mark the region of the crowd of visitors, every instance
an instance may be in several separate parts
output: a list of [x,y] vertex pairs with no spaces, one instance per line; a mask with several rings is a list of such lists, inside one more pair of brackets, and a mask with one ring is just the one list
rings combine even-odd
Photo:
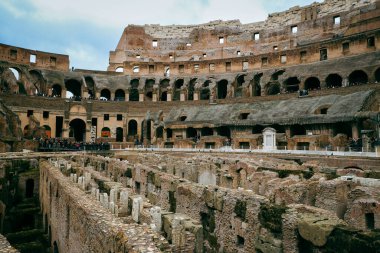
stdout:
[[45,152],[64,151],[98,151],[110,150],[110,144],[106,142],[93,143],[85,142],[76,142],[69,139],[59,138],[47,138],[45,139],[40,139],[39,142],[39,151]]

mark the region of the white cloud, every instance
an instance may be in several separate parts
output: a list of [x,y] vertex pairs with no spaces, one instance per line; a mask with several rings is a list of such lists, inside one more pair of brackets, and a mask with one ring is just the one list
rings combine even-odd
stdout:
[[[82,22],[82,21],[89,22],[101,27],[119,28],[124,27],[129,24],[148,24],[152,23],[157,24],[195,24],[212,20],[221,19],[225,20],[234,19],[241,19],[241,21],[246,23],[265,19],[267,14],[262,6],[263,0],[201,0],[195,0],[191,1],[187,0],[133,0],[111,0],[107,1],[97,0],[48,0],[25,0],[36,9],[30,11],[29,15],[37,19],[52,22],[65,22],[69,21]],[[7,8],[13,12],[17,12],[16,3],[9,0],[1,0],[6,2]]]
[[0,6],[1,6],[15,17],[22,17],[22,16],[26,15],[26,12],[16,6],[15,2],[11,2],[11,0],[3,0],[1,1],[0,2]]
[[96,69],[101,70],[106,68],[107,64],[107,62],[102,62],[98,60],[102,58],[101,56],[101,52],[100,52],[91,46],[90,45],[77,43],[78,44],[72,45],[71,45],[65,49],[65,53],[69,55],[70,57],[70,65],[77,68],[88,69]]

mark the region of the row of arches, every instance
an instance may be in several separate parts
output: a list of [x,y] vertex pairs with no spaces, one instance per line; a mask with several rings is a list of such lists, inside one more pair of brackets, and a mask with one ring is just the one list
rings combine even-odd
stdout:
[[[164,77],[157,85],[155,79],[146,79],[144,84],[139,83],[141,80],[137,78],[131,80],[128,90],[130,96],[126,99],[127,94],[125,89],[120,88],[115,91],[105,88],[97,91],[94,79],[90,76],[84,76],[84,84],[80,81],[76,79],[66,79],[63,85],[56,83],[50,86],[44,78],[40,71],[32,70],[26,74],[16,67],[10,67],[12,68],[2,69],[0,75],[1,80],[0,87],[2,93],[17,93],[29,95],[47,95],[55,97],[78,98],[82,98],[85,90],[88,94],[88,98],[95,98],[99,95],[99,99],[105,100],[126,101],[152,101],[153,97],[155,85],[159,87],[155,100],[158,101],[168,101],[170,96],[170,100],[175,101],[181,100],[181,89],[186,90],[184,100],[194,100],[195,89],[199,90],[198,99],[203,100],[209,99],[213,92],[210,88],[211,80],[202,81],[198,78],[192,78],[186,84],[184,79],[180,78],[171,83],[170,79]],[[346,79],[337,73],[329,74],[323,81],[323,88],[322,82],[318,77],[312,76],[308,78],[302,83],[298,76],[290,76],[281,83],[278,81],[280,76],[285,73],[284,69],[273,74],[270,81],[263,85],[261,81],[262,73],[254,75],[253,79],[249,81],[249,90],[244,90],[244,85],[247,74],[238,75],[233,81],[223,79],[216,82],[216,87],[214,98],[221,99],[233,97],[269,95],[274,95],[283,92],[295,92],[301,89],[312,90],[324,88],[331,88],[364,84],[368,83],[370,79],[367,73],[362,70],[356,70],[350,73]],[[374,73],[374,80],[380,83],[380,67]],[[229,92],[233,86],[233,91]],[[66,94],[62,94],[65,89]]]

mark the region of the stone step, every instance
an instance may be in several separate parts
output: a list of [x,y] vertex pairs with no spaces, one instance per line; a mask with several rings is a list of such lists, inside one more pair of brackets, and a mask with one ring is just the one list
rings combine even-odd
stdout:
[[13,233],[6,234],[7,239],[12,245],[15,244],[20,244],[29,243],[35,241],[43,241],[47,240],[42,236],[44,235],[44,231],[40,229],[35,229],[31,230],[27,230]]

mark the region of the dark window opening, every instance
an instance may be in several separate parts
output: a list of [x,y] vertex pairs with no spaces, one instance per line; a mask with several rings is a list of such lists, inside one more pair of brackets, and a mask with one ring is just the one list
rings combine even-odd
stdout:
[[179,65],[179,73],[184,73],[184,65]]
[[353,72],[349,75],[349,85],[357,85],[364,84],[368,83],[368,77],[366,73],[364,71],[360,70],[357,70]]
[[366,225],[367,229],[374,229],[375,227],[375,222],[374,213],[366,213],[365,216]]
[[49,119],[49,111],[43,111],[43,118],[47,119],[48,117]]
[[204,127],[206,128],[202,128],[201,131],[201,135],[204,136],[212,136],[213,134],[213,129],[212,129],[208,127]]
[[17,58],[17,50],[11,49],[10,52],[10,57],[12,60],[16,60]]
[[217,89],[218,99],[225,99],[227,95],[227,91],[228,81],[226,80],[221,80],[217,85]]
[[57,58],[55,57],[50,57],[50,65],[54,67],[56,66]]
[[128,136],[133,136],[137,135],[137,121],[135,120],[130,120],[128,124]]
[[287,92],[297,92],[299,89],[300,80],[296,77],[291,77],[287,79],[284,84],[285,84],[286,93]]
[[215,147],[215,142],[206,142],[205,144],[205,148],[208,149],[214,149]]
[[121,114],[117,114],[117,121],[122,121],[123,119],[123,115]]
[[326,48],[322,49],[320,51],[320,61],[323,61],[328,59],[328,53]]
[[350,46],[349,42],[346,42],[342,44],[342,49],[344,53],[347,52],[349,52]]
[[171,139],[173,134],[172,130],[173,129],[168,128],[166,131],[167,136],[168,140],[170,137]]
[[116,129],[116,141],[119,142],[123,142],[123,128],[119,127]]
[[373,36],[369,37],[367,39],[367,46],[370,47],[374,47],[375,45],[375,37]]
[[320,89],[320,82],[318,78],[314,77],[312,77],[308,78],[305,82],[305,89],[308,90],[316,90]]
[[187,116],[181,116],[180,119],[180,121],[185,121],[187,118]]
[[136,193],[139,194],[140,194],[141,189],[141,185],[139,181],[138,183],[136,180],[135,185]]
[[109,114],[104,114],[104,121],[108,121],[109,119]]
[[154,73],[154,65],[149,65],[149,73]]
[[237,236],[237,245],[240,247],[244,247],[245,239],[242,237],[238,235]]
[[248,142],[239,142],[239,148],[242,149],[250,149],[250,143]]
[[231,71],[231,62],[226,62],[226,70],[227,72]]
[[268,64],[268,59],[269,58],[265,57],[263,58],[262,59],[262,66],[267,66]]
[[326,79],[326,84],[327,88],[341,87],[342,85],[342,77],[340,75],[336,74],[330,74]]
[[34,181],[33,179],[29,179],[27,180],[26,181],[26,188],[25,197],[28,198],[32,198],[34,194]]
[[58,137],[62,137],[63,125],[63,117],[61,116],[57,116],[56,119],[56,136],[54,137],[60,138]]
[[29,117],[33,115],[33,110],[27,110],[27,117]]
[[320,114],[327,114],[328,108],[323,108],[320,110]]
[[243,120],[247,120],[250,113],[241,113],[239,119]]

